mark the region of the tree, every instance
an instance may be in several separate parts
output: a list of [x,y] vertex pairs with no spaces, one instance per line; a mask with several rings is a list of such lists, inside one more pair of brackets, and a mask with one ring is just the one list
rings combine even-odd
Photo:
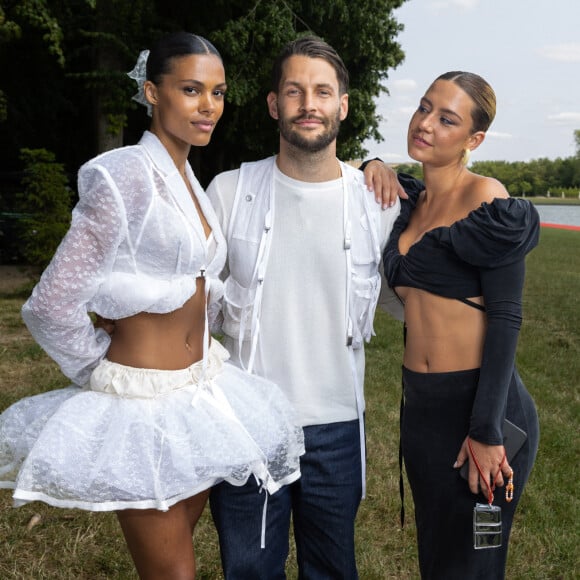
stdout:
[[[22,0],[14,2],[4,0],[0,2],[0,47],[20,38],[23,33],[23,28],[30,27],[36,34],[40,31],[43,44],[60,65],[64,65],[64,56],[62,48],[62,33],[59,25],[44,0]],[[0,88],[0,123],[7,119],[7,98],[5,92]]]
[[580,158],[580,130],[576,130],[575,129],[574,134],[576,149],[576,156]]
[[[123,131],[127,123],[127,115],[132,106],[131,96],[135,91],[131,81],[126,74],[140,50],[149,40],[155,16],[151,0],[134,0],[130,2],[123,0],[92,0],[90,10],[85,11],[82,29],[72,24],[71,29],[78,32],[76,39],[78,46],[75,62],[75,69],[70,72],[71,79],[80,80],[82,88],[92,96],[92,113],[91,118],[94,122],[95,148],[98,153],[123,145]],[[62,2],[64,10],[71,5],[70,0]],[[78,20],[78,16],[69,13],[71,20]]]
[[[260,2],[243,0],[231,1],[217,0],[214,12],[221,17],[221,21],[207,20],[207,34],[220,50],[224,59],[229,88],[226,110],[209,147],[198,155],[202,161],[197,168],[203,180],[222,170],[238,166],[241,161],[267,156],[277,151],[278,139],[274,123],[267,113],[265,98],[270,88],[270,71],[273,60],[284,44],[298,35],[314,33],[335,47],[343,59],[350,73],[349,115],[342,125],[338,143],[338,156],[345,159],[362,158],[366,152],[361,144],[370,136],[380,141],[374,98],[387,89],[384,82],[388,77],[388,71],[403,61],[404,53],[395,39],[402,26],[393,18],[392,11],[401,6],[404,0],[372,0],[320,2],[313,0],[265,0]],[[200,28],[195,22],[191,22],[190,29]]]
[[23,149],[21,155],[25,169],[22,183],[24,190],[18,197],[19,203],[18,211],[24,216],[20,221],[19,236],[22,243],[21,251],[28,264],[45,267],[52,257],[69,226],[72,196],[62,164],[56,163],[52,153],[42,149],[35,150]]
[[416,178],[416,179],[423,180],[423,172],[422,165],[419,163],[413,162],[408,164],[397,164],[396,169],[397,173],[404,173]]
[[277,151],[277,136],[274,123],[267,114],[265,98],[269,88],[269,71],[273,59],[284,43],[300,34],[313,33],[325,39],[339,51],[351,73],[350,112],[342,127],[339,142],[339,155],[344,158],[358,158],[364,154],[362,144],[367,137],[380,139],[374,99],[386,86],[389,71],[402,61],[404,55],[395,37],[401,28],[391,14],[405,0],[372,0],[319,2],[315,0],[214,0],[210,9],[198,10],[190,0],[135,0],[129,3],[121,0],[0,0],[0,7],[5,7],[6,19],[0,18],[0,68],[3,72],[2,83],[8,103],[7,119],[0,129],[0,154],[10,167],[20,164],[17,153],[22,148],[47,148],[72,172],[76,172],[80,164],[100,151],[124,143],[134,143],[148,123],[148,117],[129,99],[136,89],[125,73],[132,68],[140,50],[151,45],[158,37],[172,30],[184,29],[203,35],[216,44],[223,56],[229,88],[225,114],[209,147],[193,152],[192,161],[203,183],[219,171],[237,166],[241,161],[266,156]]

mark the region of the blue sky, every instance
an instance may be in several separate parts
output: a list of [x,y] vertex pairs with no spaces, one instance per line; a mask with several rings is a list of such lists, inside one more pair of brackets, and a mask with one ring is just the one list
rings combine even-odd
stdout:
[[472,155],[472,160],[528,161],[532,159],[567,157],[575,154],[574,130],[580,129],[580,0],[554,0],[547,2],[532,0],[408,0],[395,13],[397,20],[406,27],[397,37],[406,55],[404,62],[390,73],[385,83],[390,95],[382,94],[377,101],[377,114],[381,115],[380,131],[386,141],[364,143],[371,156],[378,156],[388,163],[407,162],[406,133],[409,120],[421,97],[434,78],[448,70],[465,70],[478,73],[493,86],[498,100],[497,114],[484,142]]

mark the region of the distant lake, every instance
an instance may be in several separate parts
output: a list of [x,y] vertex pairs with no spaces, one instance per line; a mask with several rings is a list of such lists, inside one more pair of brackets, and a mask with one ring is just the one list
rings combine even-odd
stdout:
[[541,222],[554,223],[554,224],[580,226],[580,206],[578,205],[569,206],[563,205],[540,205],[536,204],[535,206],[539,213]]

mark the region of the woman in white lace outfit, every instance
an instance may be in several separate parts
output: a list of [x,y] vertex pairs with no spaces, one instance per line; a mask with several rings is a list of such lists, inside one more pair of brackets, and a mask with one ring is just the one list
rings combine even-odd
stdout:
[[[75,384],[22,400],[0,414],[0,487],[12,488],[15,506],[37,500],[59,507],[116,512],[139,575],[143,578],[195,578],[195,565],[192,534],[213,484],[225,480],[240,486],[254,476],[270,494],[299,477],[299,457],[303,452],[302,431],[295,423],[291,407],[275,385],[225,363],[227,352],[208,335],[213,311],[218,310],[222,289],[218,277],[227,254],[224,239],[210,204],[186,160],[191,146],[206,146],[223,111],[226,86],[224,68],[218,52],[206,39],[187,33],[176,33],[161,40],[148,56],[145,50],[131,75],[141,87],[136,99],[148,106],[153,121],[138,144],[107,152],[87,162],[78,173],[79,201],[74,210],[70,229],[21,313],[33,336]],[[111,334],[93,325],[89,313],[115,321]]]

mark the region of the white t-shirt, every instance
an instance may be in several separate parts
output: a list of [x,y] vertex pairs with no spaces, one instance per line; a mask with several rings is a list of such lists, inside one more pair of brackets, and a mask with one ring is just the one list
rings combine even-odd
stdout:
[[[347,266],[344,248],[343,215],[343,188],[341,179],[319,183],[307,183],[288,178],[274,166],[274,213],[276,217],[272,233],[272,241],[264,284],[260,322],[260,331],[254,371],[278,384],[294,406],[303,426],[353,420],[358,417],[351,363],[351,353],[346,344],[346,296]],[[224,231],[228,231],[228,223],[237,185],[239,170],[219,174],[206,189]],[[384,246],[398,212],[394,208],[381,213],[384,235],[380,242]],[[360,384],[364,379],[364,349],[353,350]],[[234,364],[239,364],[238,340],[226,336],[225,344],[231,354]],[[250,346],[248,342],[242,346],[242,359],[247,361]]]

